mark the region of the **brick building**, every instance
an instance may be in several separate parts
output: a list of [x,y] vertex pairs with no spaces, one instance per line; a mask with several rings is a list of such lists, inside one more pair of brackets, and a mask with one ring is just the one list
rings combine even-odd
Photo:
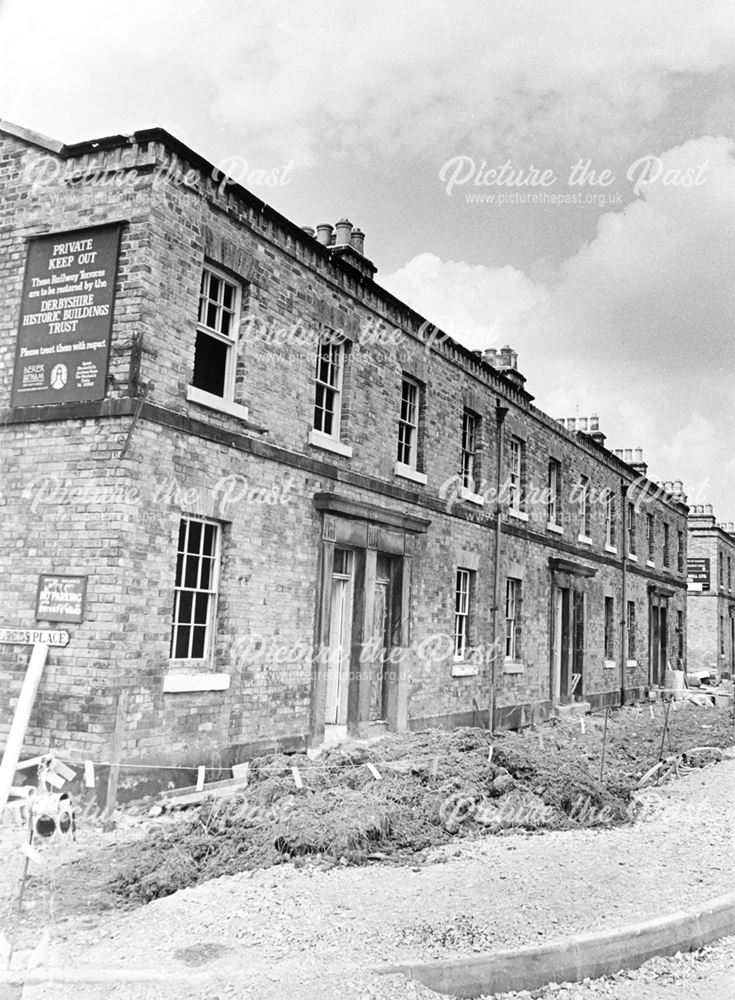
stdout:
[[687,606],[688,628],[688,663],[690,669],[709,669],[719,677],[731,677],[735,672],[735,525],[731,523],[717,523],[711,505],[692,505],[688,520],[688,585]]
[[[640,697],[682,651],[686,609],[686,504],[649,481],[636,455],[613,455],[593,418],[553,419],[534,406],[511,348],[479,354],[463,348],[376,284],[362,234],[345,220],[313,231],[288,221],[160,129],[65,146],[3,122],[0,126],[0,400],[2,626],[23,629],[62,627],[71,635],[66,647],[52,647],[28,736],[29,749],[53,747],[94,757],[110,744],[117,691],[127,691],[125,759],[225,765],[275,743],[301,747],[350,732],[472,724],[518,727],[575,701],[595,707]],[[4,728],[27,663],[28,647],[4,641],[0,646]]]

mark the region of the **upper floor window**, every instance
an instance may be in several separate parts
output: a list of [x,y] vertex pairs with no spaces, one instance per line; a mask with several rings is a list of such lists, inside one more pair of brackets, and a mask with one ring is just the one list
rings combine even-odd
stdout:
[[616,534],[615,517],[616,513],[615,504],[615,495],[613,491],[608,489],[605,496],[605,542],[608,547],[615,548],[616,544]]
[[523,488],[523,480],[525,456],[525,442],[517,437],[511,435],[509,443],[509,493],[510,509],[514,511],[521,511],[525,509],[525,498]]
[[397,458],[398,463],[415,470],[418,466],[420,387],[418,383],[409,377],[404,376],[402,381],[401,400],[399,423]]
[[628,555],[636,556],[636,513],[634,503],[629,501],[627,505],[627,537]]
[[314,430],[339,441],[342,409],[342,397],[346,347],[344,342],[336,342],[334,338],[328,336],[320,338],[317,350],[315,381]]
[[585,538],[589,538],[591,534],[591,508],[590,481],[589,477],[585,475],[580,475],[579,492],[580,520],[580,535]]
[[731,558],[729,555],[727,558],[727,573],[728,589],[732,590],[732,563]]
[[463,660],[469,647],[470,611],[472,571],[458,567],[456,575],[455,600],[454,635],[454,660]]
[[207,660],[212,647],[215,621],[220,559],[220,527],[216,523],[197,518],[181,518],[178,539],[174,605],[171,630],[170,659]]
[[655,552],[655,533],[654,518],[653,514],[649,513],[646,516],[646,527],[647,549],[647,557],[649,561],[653,561]]
[[722,551],[718,552],[719,559],[718,563],[719,571],[719,587],[724,589],[724,559]]
[[684,534],[680,529],[678,532],[677,557],[677,571],[681,573],[684,571]]
[[479,419],[472,411],[465,409],[463,413],[462,430],[462,443],[461,470],[462,486],[474,493],[477,488],[477,452],[479,425]]
[[548,466],[548,481],[547,486],[548,490],[547,503],[547,523],[557,525],[561,523],[561,466],[559,461],[550,458]]
[[235,381],[236,351],[241,295],[240,287],[213,268],[206,266],[202,271],[192,386],[206,393],[232,401]]
[[670,528],[668,523],[663,523],[663,554],[662,558],[664,567],[668,567],[670,564]]

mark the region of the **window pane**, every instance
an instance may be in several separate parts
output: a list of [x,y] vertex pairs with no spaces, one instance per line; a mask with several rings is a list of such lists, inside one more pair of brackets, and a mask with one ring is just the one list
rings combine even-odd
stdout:
[[179,594],[178,621],[182,623],[188,624],[192,622],[193,600],[193,594],[189,591],[181,591]]
[[202,550],[205,555],[214,555],[215,551],[216,527],[215,525],[208,523],[204,525],[204,535],[203,548]]
[[201,549],[202,529],[202,523],[198,521],[191,521],[190,523],[187,549],[189,553],[193,553],[198,555]]
[[186,626],[179,626],[176,631],[176,637],[174,653],[174,658],[188,658],[189,654],[190,627]]
[[200,331],[197,335],[196,340],[192,385],[202,390],[221,397],[224,397],[228,353],[230,349],[229,345]]
[[210,595],[205,593],[197,593],[194,604],[194,622],[199,625],[207,625],[208,616],[208,611]]
[[206,628],[201,626],[195,626],[192,631],[193,633],[193,640],[192,644],[191,657],[199,659],[203,658],[205,652],[206,638]]

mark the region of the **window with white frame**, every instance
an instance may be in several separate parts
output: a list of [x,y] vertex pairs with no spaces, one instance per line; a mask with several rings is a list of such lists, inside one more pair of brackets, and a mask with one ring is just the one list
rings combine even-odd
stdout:
[[635,660],[636,656],[636,607],[634,601],[628,601],[627,608],[627,620],[626,624],[627,630],[627,656],[628,660]]
[[398,462],[414,470],[418,470],[419,420],[420,394],[420,387],[418,383],[409,377],[404,376],[402,382],[397,457]]
[[655,531],[654,518],[653,514],[649,513],[646,516],[647,557],[649,561],[653,561],[655,552]]
[[456,575],[455,599],[454,634],[454,660],[464,660],[469,646],[470,611],[471,595],[472,571],[458,567]]
[[680,530],[677,531],[677,570],[680,573],[684,571],[684,533]]
[[197,518],[181,518],[178,539],[174,603],[171,636],[170,658],[177,660],[208,660],[212,649],[216,614],[220,556],[220,526],[213,522]]
[[505,637],[505,660],[516,661],[520,660],[520,621],[521,599],[521,580],[509,577],[506,580],[505,619],[506,628]]
[[561,523],[561,466],[559,461],[554,459],[549,459],[548,470],[548,482],[547,487],[548,491],[547,502],[547,523],[557,525]]
[[523,482],[525,442],[517,437],[511,435],[509,443],[509,492],[510,510],[521,511],[525,508],[525,500],[523,488]]
[[589,477],[585,475],[581,475],[579,485],[579,532],[584,538],[589,538],[591,534],[591,506],[590,483]]
[[476,480],[477,468],[477,446],[479,426],[479,419],[472,411],[465,409],[463,413],[462,432],[462,443],[461,468],[462,486],[474,493],[477,488]]
[[629,555],[636,555],[636,513],[634,504],[628,501],[627,508],[627,543]]
[[345,342],[338,342],[333,336],[327,335],[320,339],[317,351],[315,382],[314,430],[339,441],[341,422],[343,384],[346,352]]
[[668,523],[663,523],[663,565],[668,568],[670,564],[670,528]]
[[202,271],[192,386],[204,392],[232,401],[234,391],[238,326],[241,297],[241,290],[239,286],[220,272],[207,265]]
[[616,514],[615,497],[614,491],[607,489],[605,499],[605,541],[607,546],[615,549],[616,543],[616,533],[615,518]]
[[614,633],[615,629],[614,620],[614,597],[606,596],[604,602],[604,655],[606,660],[612,660],[614,657]]

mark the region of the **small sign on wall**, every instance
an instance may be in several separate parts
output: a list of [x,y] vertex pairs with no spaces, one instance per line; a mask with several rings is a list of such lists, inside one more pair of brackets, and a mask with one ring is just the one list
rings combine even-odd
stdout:
[[689,557],[687,561],[687,578],[688,590],[693,591],[710,591],[710,559],[705,557]]
[[39,580],[36,607],[36,621],[47,621],[80,623],[84,620],[86,596],[87,576],[41,574]]

